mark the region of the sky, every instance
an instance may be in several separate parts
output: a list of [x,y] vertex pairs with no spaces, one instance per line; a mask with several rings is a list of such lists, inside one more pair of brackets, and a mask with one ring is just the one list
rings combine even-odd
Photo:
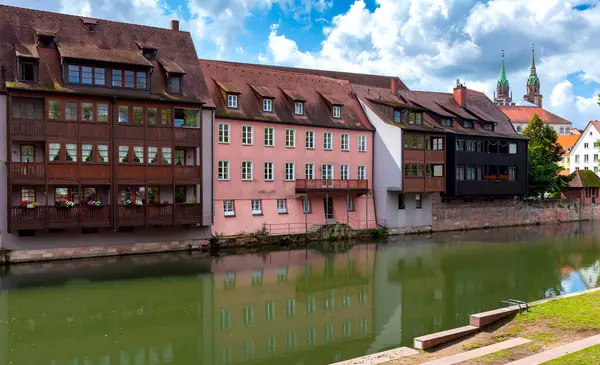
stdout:
[[450,91],[458,78],[471,89],[482,91],[492,98],[499,77],[501,53],[504,49],[507,74],[514,99],[522,99],[531,61],[531,50],[534,43],[537,71],[540,78],[545,108],[583,128],[589,120],[600,119],[600,107],[596,96],[600,90],[600,69],[596,60],[600,59],[600,0],[272,0],[0,0],[4,4],[168,28],[172,19],[180,19],[180,29],[191,32],[199,58],[228,60],[399,76],[411,90]]

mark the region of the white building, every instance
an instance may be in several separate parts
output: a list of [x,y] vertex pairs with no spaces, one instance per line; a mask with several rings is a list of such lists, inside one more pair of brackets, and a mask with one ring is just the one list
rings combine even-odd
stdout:
[[600,121],[590,121],[584,130],[581,136],[573,147],[570,153],[570,159],[569,170],[571,173],[577,170],[593,170],[597,175],[598,172],[600,149],[597,145],[597,143],[600,138]]

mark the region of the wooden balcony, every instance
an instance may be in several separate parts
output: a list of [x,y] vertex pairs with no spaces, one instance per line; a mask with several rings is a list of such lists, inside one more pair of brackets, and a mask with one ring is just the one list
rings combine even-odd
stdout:
[[111,206],[93,207],[89,207],[85,206],[80,208],[80,223],[81,227],[86,228],[111,228]]
[[78,228],[79,220],[79,207],[66,208],[58,207],[45,207],[46,211],[47,221],[47,227],[51,229],[59,229]]
[[445,177],[404,177],[404,192],[413,193],[438,192],[445,192]]
[[195,147],[200,146],[201,142],[201,134],[200,129],[186,128],[174,128],[175,138],[174,138],[176,146],[184,146]]
[[174,168],[174,175],[176,183],[196,184],[200,184],[201,174],[200,166],[180,166],[176,165]]
[[28,230],[40,230],[46,228],[46,212],[45,207],[40,207],[31,209],[18,207],[12,207],[11,212],[11,231]]
[[154,184],[171,183],[173,179],[173,166],[146,166],[146,179],[149,184]]
[[46,129],[46,136],[55,139],[70,141],[78,140],[79,124],[75,122],[54,122],[48,121]]
[[10,163],[10,167],[11,179],[13,184],[41,184],[45,183],[45,164],[42,162],[22,163],[17,162],[13,163]]
[[43,120],[10,120],[10,135],[12,140],[35,141],[41,141],[45,139],[45,124]]
[[148,126],[146,129],[146,141],[149,143],[166,143],[170,145],[172,143],[173,133],[173,127]]
[[173,225],[173,211],[174,206],[171,204],[164,205],[147,205],[147,219],[149,225]]
[[77,183],[79,175],[78,172],[78,165],[74,163],[70,164],[66,163],[49,163],[47,169],[47,174],[49,182],[53,184],[66,183]]
[[352,180],[330,179],[320,179],[318,180],[296,180],[296,193],[307,193],[330,192],[345,192],[349,191],[354,192],[364,193],[368,192],[368,180]]
[[118,124],[117,127],[117,131],[116,138],[123,140],[129,140],[144,141],[144,129],[145,129],[143,125],[134,125]]
[[146,170],[145,166],[141,165],[126,165],[125,164],[117,166],[117,178],[118,182],[122,184],[131,183],[143,183],[145,180],[145,176]]
[[95,184],[110,184],[110,180],[111,176],[110,174],[111,170],[109,164],[96,164],[82,163],[79,168],[79,178],[82,183]]
[[175,225],[197,224],[201,223],[202,217],[202,212],[200,204],[175,204]]
[[107,141],[110,139],[109,130],[110,127],[108,123],[97,123],[93,124],[89,123],[83,124],[82,122],[80,130],[80,138],[83,140],[103,141]]
[[12,207],[11,222],[11,231],[28,230],[60,229],[93,228],[111,228],[111,206],[94,207],[80,206],[75,206],[71,208],[64,208],[52,206],[41,206],[32,209],[16,207]]
[[145,226],[146,224],[145,219],[146,215],[146,211],[145,206],[128,205],[126,206],[118,206],[118,226],[131,226],[133,227],[138,226]]

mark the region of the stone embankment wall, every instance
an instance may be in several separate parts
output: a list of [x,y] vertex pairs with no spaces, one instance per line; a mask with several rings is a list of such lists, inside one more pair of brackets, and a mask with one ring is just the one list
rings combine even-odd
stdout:
[[442,201],[438,195],[434,198],[432,231],[445,231],[521,225],[540,224],[592,220],[600,216],[600,205],[580,205],[578,200],[574,199],[560,200],[530,201],[523,201],[512,198],[507,199],[481,200],[474,201],[454,200],[446,202]]

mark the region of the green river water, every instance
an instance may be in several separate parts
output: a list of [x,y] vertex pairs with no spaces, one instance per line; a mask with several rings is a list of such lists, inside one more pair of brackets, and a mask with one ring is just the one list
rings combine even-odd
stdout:
[[509,298],[529,301],[595,287],[600,277],[600,241],[596,238],[600,225],[583,223],[464,232],[341,244],[323,244],[295,250],[272,250],[230,252],[213,255],[202,253],[182,253],[16,265],[4,268],[0,277],[0,365],[145,365],[166,364],[189,365],[265,364],[323,365],[403,345],[411,345],[414,337],[467,324],[469,314],[500,307],[501,301]]

